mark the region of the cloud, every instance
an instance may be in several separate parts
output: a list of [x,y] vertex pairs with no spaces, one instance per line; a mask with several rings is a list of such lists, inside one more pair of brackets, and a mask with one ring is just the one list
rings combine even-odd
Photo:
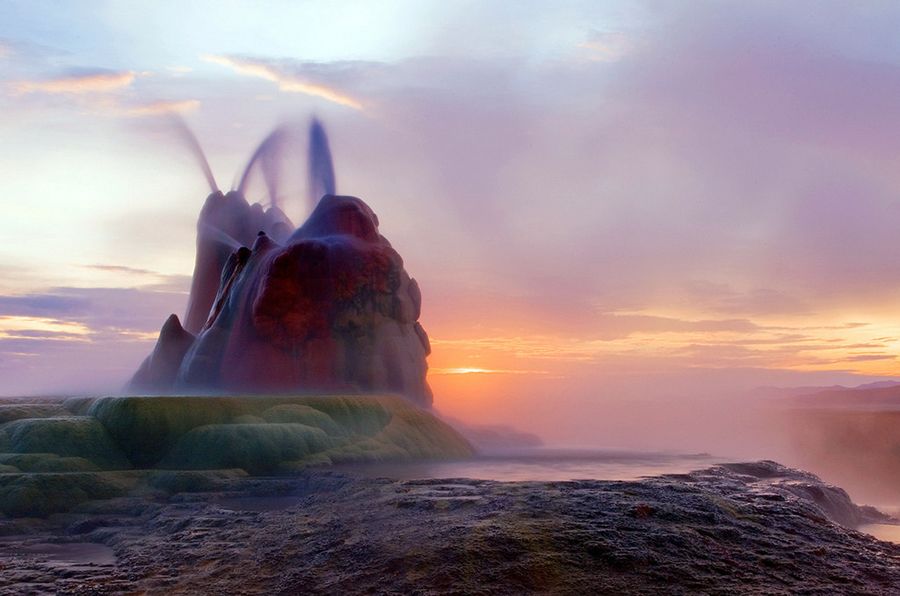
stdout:
[[84,267],[101,271],[133,274],[136,275],[147,275],[157,277],[163,275],[158,272],[152,270],[121,265],[103,264],[90,264],[88,265],[84,265]]
[[186,294],[190,285],[190,276],[181,274],[168,274],[148,269],[112,264],[87,264],[80,267],[92,270],[111,274],[117,282],[123,284],[127,281],[139,280],[136,285],[138,290],[151,292],[168,292]]
[[[0,393],[6,395],[41,392],[115,391],[122,385],[152,348],[160,327],[169,313],[182,311],[186,300],[185,293],[145,288],[82,288],[60,287],[37,293],[0,296],[0,373],[5,381]],[[153,271],[125,268],[136,274],[150,276]],[[113,265],[113,272],[121,269]]]
[[[489,335],[476,327],[457,329],[445,322],[436,328],[428,326],[435,349],[432,364],[436,369],[473,368],[492,370],[547,370],[556,375],[563,374],[576,378],[597,374],[649,374],[661,371],[750,367],[772,370],[839,370],[887,374],[898,355],[892,341],[877,341],[882,328],[875,326],[826,325],[817,327],[804,325],[806,318],[790,319],[790,324],[768,325],[745,319],[692,319],[651,313],[641,314],[605,313],[583,321],[583,328],[577,331],[554,325],[524,333],[528,327],[511,326],[505,320]],[[503,333],[511,328],[520,330],[519,334]]]
[[44,317],[24,316],[0,316],[0,338],[14,338],[45,339],[54,340],[59,339],[85,341],[91,330],[81,323]]
[[726,283],[719,283],[702,280],[690,280],[685,285],[685,300],[697,307],[701,307],[710,311],[756,315],[787,314],[794,315],[812,313],[810,304],[787,294],[782,291],[770,288],[754,288],[750,290],[741,291]]
[[0,316],[36,316],[41,317],[46,316],[63,317],[83,314],[88,306],[88,302],[83,296],[56,294],[27,294],[25,295],[14,295],[0,296]]
[[196,110],[200,107],[201,101],[194,99],[188,99],[184,100],[157,101],[148,103],[129,106],[121,106],[120,111],[123,115],[135,117],[140,117],[155,116],[176,113],[183,113]]
[[[529,132],[527,142],[514,140],[488,152],[471,151],[471,160],[504,157],[493,175],[502,177],[501,225],[513,228],[502,243],[512,248],[507,271],[522,271],[515,263],[526,254],[530,270],[519,275],[543,294],[549,290],[538,282],[560,263],[576,263],[580,275],[553,281],[563,299],[590,293],[603,300],[659,304],[674,297],[699,309],[766,316],[797,315],[879,306],[900,293],[900,262],[895,257],[900,214],[896,199],[897,178],[893,158],[900,150],[900,106],[888,99],[900,95],[900,68],[890,59],[875,59],[845,47],[856,31],[878,28],[850,10],[827,9],[819,30],[786,11],[766,3],[741,11],[686,9],[661,16],[658,26],[642,33],[641,43],[614,63],[549,66],[541,71],[517,70],[539,96],[513,102],[505,117],[517,119],[516,128]],[[701,279],[729,288],[727,293],[685,296],[677,287],[686,279]],[[454,123],[462,137],[497,139],[506,129],[501,120],[476,132],[461,119]],[[472,200],[477,218],[491,200],[481,188]],[[478,101],[494,106],[507,99],[499,94],[481,94]],[[538,104],[530,118],[521,106]],[[528,163],[542,175],[527,173]],[[476,121],[479,106],[468,112]]]
[[38,93],[55,95],[60,94],[66,95],[70,94],[77,95],[99,93],[107,93],[120,90],[130,86],[135,81],[136,75],[133,71],[124,71],[120,72],[105,72],[67,76],[41,80],[14,81],[10,86],[14,94],[23,95]]
[[859,355],[852,355],[843,359],[848,361],[855,362],[878,360],[893,360],[897,359],[897,355],[891,354],[863,354]]
[[265,60],[217,55],[204,55],[203,60],[231,68],[236,72],[243,75],[259,78],[275,83],[281,91],[295,93],[300,93],[323,99],[336,104],[362,111],[363,105],[361,101],[333,87],[321,82],[314,81],[300,73],[287,71],[277,65]]
[[[128,118],[140,119],[175,114],[182,114],[195,111],[201,107],[201,101],[196,99],[168,100],[160,100],[145,102],[141,102],[111,94],[92,94],[79,97],[77,105],[85,112],[105,117]],[[73,104],[66,102],[66,107]]]
[[614,31],[600,31],[594,30],[590,32],[587,40],[579,44],[579,48],[585,50],[586,55],[589,60],[601,62],[615,62],[621,59],[635,48],[635,40],[622,32]]
[[86,326],[93,333],[129,330],[141,332],[157,332],[168,313],[181,311],[186,298],[182,292],[165,291],[143,288],[84,288],[58,287],[39,293],[0,296],[0,317],[12,317],[30,319],[44,319]]

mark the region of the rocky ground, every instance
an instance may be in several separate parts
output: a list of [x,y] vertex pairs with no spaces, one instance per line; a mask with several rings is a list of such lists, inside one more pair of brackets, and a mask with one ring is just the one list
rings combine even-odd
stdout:
[[84,594],[128,593],[305,594],[385,593],[516,594],[530,593],[655,594],[900,594],[900,546],[879,541],[850,528],[882,517],[873,510],[854,506],[842,490],[822,484],[816,477],[768,462],[718,466],[690,474],[664,476],[637,481],[501,482],[458,479],[403,481],[355,477],[332,471],[313,471],[291,478],[235,478],[227,489],[209,493],[183,493],[163,498],[134,495],[82,505],[80,510],[43,519],[1,519],[0,531],[0,592],[7,594],[41,593]]

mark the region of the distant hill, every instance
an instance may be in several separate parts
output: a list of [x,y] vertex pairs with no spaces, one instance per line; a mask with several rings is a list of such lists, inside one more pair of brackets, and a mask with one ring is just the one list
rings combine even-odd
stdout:
[[900,381],[889,380],[866,383],[852,387],[847,387],[842,385],[822,386],[780,387],[761,387],[754,390],[751,395],[756,398],[787,400],[790,404],[805,407],[860,407],[881,409],[886,407],[892,409],[900,406]]
[[778,397],[766,399],[774,411],[780,410],[782,415],[780,421],[794,453],[792,464],[814,471],[826,480],[848,488],[854,494],[893,503],[900,492],[900,383],[893,381],[881,381],[850,388],[844,387],[803,388],[798,391],[783,390]]

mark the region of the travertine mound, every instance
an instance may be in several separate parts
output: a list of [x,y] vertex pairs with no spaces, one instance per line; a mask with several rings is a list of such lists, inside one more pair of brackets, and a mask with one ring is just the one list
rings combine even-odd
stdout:
[[[278,239],[260,229],[251,248],[243,247],[231,253],[220,267],[220,252],[198,241],[198,256],[188,320],[205,307],[209,315],[194,339],[173,314],[165,324],[156,347],[129,384],[131,392],[167,393],[173,391],[227,393],[396,392],[423,406],[431,406],[432,396],[426,381],[426,357],[430,350],[428,338],[418,320],[421,310],[421,294],[417,283],[405,271],[401,257],[378,231],[378,218],[362,200],[354,197],[328,195],[323,197],[305,224],[285,238],[283,221],[277,219]],[[245,232],[234,221],[243,204],[230,194],[207,200],[226,202],[217,210],[207,206],[203,213],[232,214],[225,219],[239,236]],[[219,268],[218,283],[214,299],[207,301],[210,271]]]

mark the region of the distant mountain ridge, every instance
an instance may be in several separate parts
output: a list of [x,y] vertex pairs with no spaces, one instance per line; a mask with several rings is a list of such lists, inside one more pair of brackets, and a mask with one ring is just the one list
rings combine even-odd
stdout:
[[781,399],[788,400],[798,405],[811,406],[815,405],[820,406],[858,406],[862,405],[882,407],[886,405],[895,405],[900,406],[900,381],[894,380],[882,380],[862,384],[851,387],[841,385],[823,386],[777,387],[760,387],[752,391],[751,395],[758,398]]

